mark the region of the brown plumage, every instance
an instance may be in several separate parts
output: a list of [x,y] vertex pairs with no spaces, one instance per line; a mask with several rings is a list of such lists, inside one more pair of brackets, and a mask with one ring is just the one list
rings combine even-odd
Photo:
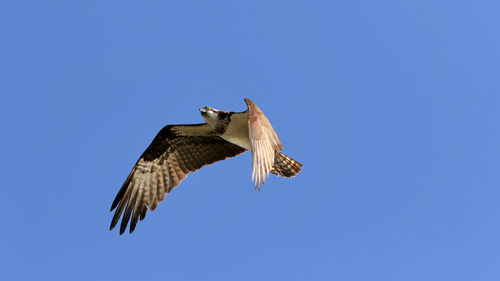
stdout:
[[160,131],[151,144],[145,151],[137,162],[118,193],[111,207],[111,212],[117,207],[109,229],[113,229],[119,220],[122,213],[125,209],[120,228],[120,234],[124,233],[131,216],[130,233],[135,229],[138,219],[144,220],[148,209],[154,210],[167,194],[183,180],[187,174],[214,162],[238,155],[247,150],[228,142],[213,133],[207,124],[196,124],[194,125],[170,125],[165,127]]
[[278,151],[276,151],[275,156],[274,165],[271,171],[271,173],[277,176],[282,175],[280,176],[287,177],[292,177],[299,173],[303,165],[300,163],[282,153]]
[[302,164],[280,152],[283,148],[280,140],[263,112],[249,99],[245,99],[249,110],[242,112],[233,112],[216,110],[207,106],[199,110],[207,123],[187,125],[168,125],[160,131],[138,160],[113,201],[111,211],[115,210],[110,226],[110,230],[116,226],[121,216],[120,235],[125,231],[130,220],[130,234],[134,231],[138,221],[144,219],[148,210],[154,210],[172,189],[180,184],[187,174],[209,164],[235,156],[248,150],[252,150],[252,178],[255,182],[255,187],[259,189],[271,172],[275,176],[292,177],[301,171]]

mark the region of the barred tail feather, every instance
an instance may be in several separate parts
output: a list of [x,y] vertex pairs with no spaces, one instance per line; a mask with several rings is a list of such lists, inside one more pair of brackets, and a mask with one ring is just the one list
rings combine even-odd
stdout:
[[280,176],[287,177],[292,177],[299,173],[301,170],[302,164],[296,161],[282,153],[278,151],[275,151],[275,154],[274,165],[271,171],[271,173],[277,176],[282,175]]

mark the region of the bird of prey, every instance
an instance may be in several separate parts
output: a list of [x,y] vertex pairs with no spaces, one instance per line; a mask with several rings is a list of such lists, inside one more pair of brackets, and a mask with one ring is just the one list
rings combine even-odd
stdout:
[[128,176],[115,198],[110,211],[116,209],[110,225],[110,231],[114,228],[124,212],[120,228],[120,235],[125,231],[130,220],[129,233],[133,232],[139,219],[143,221],[149,208],[154,211],[160,201],[190,173],[206,165],[238,155],[248,150],[252,151],[252,178],[255,182],[255,188],[260,190],[261,185],[271,173],[277,176],[292,177],[301,171],[302,164],[281,153],[282,144],[265,115],[250,99],[246,98],[247,110],[243,112],[234,112],[218,110],[207,106],[200,108],[200,112],[206,123],[181,125],[167,125],[161,130],[141,156]]

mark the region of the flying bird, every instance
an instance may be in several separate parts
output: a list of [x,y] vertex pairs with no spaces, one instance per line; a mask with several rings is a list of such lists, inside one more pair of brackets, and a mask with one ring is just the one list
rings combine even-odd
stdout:
[[123,213],[120,229],[120,235],[126,230],[129,220],[130,224],[129,232],[133,232],[139,219],[143,221],[149,208],[153,211],[166,195],[184,179],[188,173],[195,171],[206,165],[238,155],[246,151],[252,151],[252,179],[255,183],[255,188],[260,190],[261,184],[265,182],[270,173],[277,176],[292,177],[301,171],[302,164],[280,152],[283,148],[280,140],[265,115],[250,99],[246,98],[247,110],[243,112],[234,112],[218,110],[207,106],[200,108],[200,112],[206,123],[179,125],[168,125],[161,129],[147,149],[143,153],[128,176],[115,198],[110,211],[116,209],[110,225],[110,231],[115,227]]

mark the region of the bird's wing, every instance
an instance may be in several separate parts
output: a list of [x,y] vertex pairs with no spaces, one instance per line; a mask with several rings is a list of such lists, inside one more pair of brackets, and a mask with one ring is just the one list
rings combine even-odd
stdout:
[[264,183],[272,169],[274,164],[275,151],[282,149],[282,145],[276,133],[268,120],[264,114],[250,99],[246,98],[245,101],[248,107],[248,122],[249,138],[252,151],[252,164],[253,168],[252,173],[252,178],[255,182],[255,187],[260,189],[261,184]]
[[185,178],[187,174],[214,162],[238,155],[247,150],[218,137],[207,123],[202,124],[184,125],[168,125],[159,132],[150,145],[144,152],[134,167],[119,191],[111,207],[111,212],[117,207],[109,229],[113,229],[119,220],[122,213],[125,209],[120,228],[121,235],[125,230],[131,217],[130,234],[134,231],[139,218],[144,219],[148,209],[154,210],[167,194]]

